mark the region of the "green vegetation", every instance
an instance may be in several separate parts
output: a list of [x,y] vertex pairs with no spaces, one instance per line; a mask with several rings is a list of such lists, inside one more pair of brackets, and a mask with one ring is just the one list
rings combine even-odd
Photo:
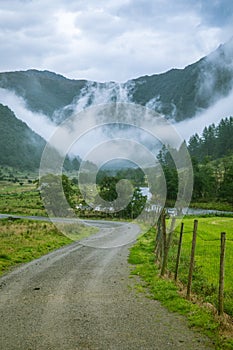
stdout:
[[64,236],[59,229],[49,222],[38,222],[30,220],[23,220],[19,219],[15,220],[7,219],[2,219],[0,222],[0,275],[19,264],[28,262],[41,256],[48,253],[53,250],[70,243],[74,240],[79,240],[96,232],[96,229],[82,224],[77,225],[71,224],[60,224],[60,229],[63,229],[62,225],[67,227],[65,229],[67,233],[68,237]]
[[179,313],[186,316],[190,326],[202,332],[211,338],[215,344],[217,349],[233,349],[233,344],[232,333],[228,332],[224,322],[213,315],[212,310],[203,306],[199,303],[190,302],[185,299],[180,291],[180,287],[174,283],[171,279],[159,277],[159,271],[158,267],[155,263],[154,249],[155,239],[155,232],[153,228],[140,237],[135,245],[130,250],[129,262],[134,265],[132,272],[133,274],[141,277],[144,283],[145,290],[150,290],[152,298],[158,300],[171,311]]

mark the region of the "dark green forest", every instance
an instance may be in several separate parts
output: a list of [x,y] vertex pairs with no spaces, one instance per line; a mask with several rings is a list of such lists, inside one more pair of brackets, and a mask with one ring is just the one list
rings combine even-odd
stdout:
[[[187,146],[191,157],[194,175],[194,185],[192,199],[193,202],[206,203],[219,203],[226,204],[232,207],[233,203],[233,121],[233,117],[231,117],[222,119],[218,125],[212,124],[204,129],[201,135],[195,134],[190,138]],[[178,181],[178,176],[177,171],[169,150],[169,147],[163,147],[158,156],[158,158],[163,168],[167,184],[168,191],[167,196],[168,200],[174,201],[177,195]]]

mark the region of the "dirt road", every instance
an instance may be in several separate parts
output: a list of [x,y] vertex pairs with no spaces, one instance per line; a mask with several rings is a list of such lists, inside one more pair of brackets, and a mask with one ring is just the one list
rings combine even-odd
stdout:
[[200,350],[213,349],[210,342],[204,337],[188,329],[186,322],[182,317],[170,313],[157,302],[149,299],[143,294],[136,291],[134,287],[135,280],[129,278],[130,270],[127,260],[129,245],[123,244],[133,241],[140,231],[136,225],[124,224],[116,224],[115,229],[109,233],[110,228],[105,223],[98,234],[82,241],[63,248],[47,255],[42,258],[25,265],[0,279],[0,349],[7,350],[74,350],[97,349],[102,350],[147,349],[160,350],[181,349]]

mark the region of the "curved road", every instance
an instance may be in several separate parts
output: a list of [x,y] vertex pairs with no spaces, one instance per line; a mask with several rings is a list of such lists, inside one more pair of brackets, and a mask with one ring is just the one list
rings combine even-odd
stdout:
[[127,262],[128,250],[130,242],[134,241],[139,232],[138,226],[131,224],[116,223],[98,222],[100,230],[96,235],[62,248],[30,263],[26,264],[0,279],[0,349],[7,350],[80,350],[91,349],[95,350],[136,349],[146,350],[195,349],[202,350],[213,349],[211,343],[204,337],[188,329],[185,319],[175,314],[171,314],[156,301],[149,299],[142,293],[138,293],[135,288],[135,279],[129,279],[130,268]]

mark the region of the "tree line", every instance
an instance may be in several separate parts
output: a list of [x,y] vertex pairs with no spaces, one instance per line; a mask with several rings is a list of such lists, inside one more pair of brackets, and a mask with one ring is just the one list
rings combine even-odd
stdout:
[[[232,117],[222,119],[218,125],[212,124],[204,129],[201,135],[195,134],[189,140],[187,146],[192,161],[194,178],[194,183],[192,199],[193,202],[217,202],[233,204],[233,121],[233,117]],[[166,179],[167,189],[167,196],[168,200],[176,200],[178,188],[178,173],[171,153],[179,155],[184,143],[179,150],[174,150],[167,146],[163,146],[158,155],[158,159],[162,167]]]

